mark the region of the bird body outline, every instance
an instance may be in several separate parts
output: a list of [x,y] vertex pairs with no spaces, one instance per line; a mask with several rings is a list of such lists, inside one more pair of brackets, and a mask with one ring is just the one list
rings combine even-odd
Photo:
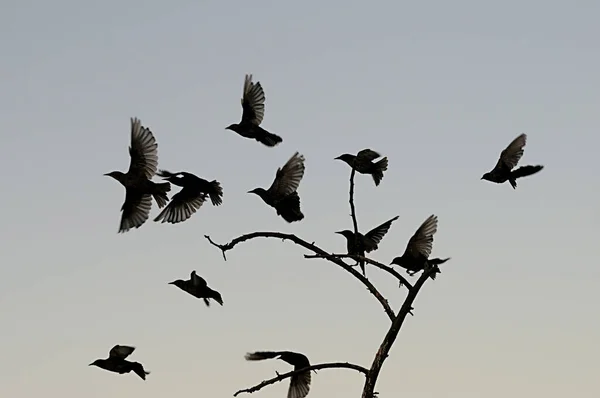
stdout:
[[333,159],[336,160],[342,160],[358,173],[371,175],[376,186],[378,186],[383,178],[384,171],[386,171],[388,167],[388,158],[384,157],[375,163],[374,160],[381,157],[380,154],[368,148],[359,151],[356,155],[345,153]]
[[150,375],[150,372],[145,370],[142,364],[138,362],[132,362],[125,359],[135,351],[135,347],[123,345],[116,345],[109,351],[109,357],[104,359],[97,359],[88,365],[91,366],[95,366],[111,372],[122,374],[128,373],[132,371],[138,375],[142,380],[146,380],[146,375]]
[[223,307],[223,300],[221,295],[219,292],[208,287],[207,283],[205,279],[197,275],[195,270],[191,272],[189,280],[183,280],[179,279],[168,283],[176,286],[194,297],[203,299],[204,303],[209,307],[210,303],[209,299],[213,299]]

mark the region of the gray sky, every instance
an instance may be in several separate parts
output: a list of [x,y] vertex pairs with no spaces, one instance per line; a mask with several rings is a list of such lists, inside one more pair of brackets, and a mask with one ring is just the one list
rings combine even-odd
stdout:
[[[599,322],[598,261],[593,249],[598,241],[599,212],[598,155],[600,60],[598,49],[600,3],[593,1],[430,1],[414,2],[302,1],[100,2],[3,0],[0,14],[1,82],[0,157],[3,179],[0,267],[0,397],[158,397],[190,394],[223,397],[290,368],[279,360],[248,364],[242,356],[252,350],[294,350],[306,353],[312,362],[349,361],[368,366],[390,322],[362,285],[331,263],[302,259],[303,249],[275,240],[257,240],[237,247],[224,263],[220,252],[203,240],[206,233],[221,243],[253,230],[293,232],[331,251],[343,252],[346,241],[332,232],[351,227],[347,198],[349,168],[333,157],[369,147],[389,157],[390,167],[378,189],[366,175],[357,177],[357,210],[362,231],[399,215],[374,257],[385,263],[401,253],[414,230],[433,212],[440,217],[432,255],[451,258],[436,281],[425,286],[389,358],[376,389],[383,396],[492,398],[508,396],[597,397],[600,393],[597,374]],[[148,222],[138,230],[117,234],[124,188],[102,173],[128,168],[129,118],[135,116],[153,130],[159,145],[159,167],[222,181],[225,203],[219,208],[206,205],[186,223],[171,225]],[[299,189],[305,221],[289,225],[248,190],[269,185],[277,169],[297,150],[306,156],[306,173]],[[240,97],[245,73],[253,73],[266,92],[265,128],[284,137],[284,144],[272,149],[223,129],[241,117]],[[500,151],[522,131],[529,135],[522,164],[545,164],[540,174],[520,181],[517,189],[478,180],[494,166]],[[310,397],[359,396],[364,377],[347,370],[323,370],[314,376]],[[145,383],[132,374],[120,376],[86,365],[105,356],[115,343],[137,346],[132,357],[152,372]],[[225,306],[206,306],[166,282],[188,275],[194,269],[223,294]],[[368,275],[398,308],[405,293],[385,275],[367,267]],[[254,394],[264,398],[285,396],[287,381]]]

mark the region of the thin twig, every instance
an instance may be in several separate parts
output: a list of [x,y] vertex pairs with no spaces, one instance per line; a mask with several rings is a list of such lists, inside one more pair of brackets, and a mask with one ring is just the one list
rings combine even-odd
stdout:
[[355,244],[359,243],[358,242],[358,225],[354,201],[354,180],[356,172],[353,164],[351,168],[350,180],[349,197],[349,205],[350,203],[351,214],[355,236]]
[[366,376],[369,371],[365,368],[361,366],[346,362],[341,362],[339,363],[326,363],[314,365],[301,369],[278,375],[277,377],[264,381],[259,384],[249,388],[240,390],[233,395],[235,397],[242,393],[252,393],[258,391],[266,386],[271,385],[284,380],[300,373],[313,370],[337,368],[340,369],[350,369],[358,371]]
[[396,271],[393,267],[385,265],[370,258],[358,255],[340,254],[335,254],[333,253],[326,256],[320,255],[304,255],[304,258],[308,259],[323,258],[331,257],[344,258],[351,258],[355,260],[362,260],[373,265],[378,268],[387,272],[397,278],[400,282],[400,286],[405,285],[408,289],[412,289],[412,284],[408,282],[408,280]]
[[336,257],[331,256],[321,248],[302,239],[293,234],[288,234],[277,232],[255,232],[242,235],[225,244],[217,244],[208,235],[204,235],[210,244],[220,249],[226,261],[225,252],[233,249],[237,244],[257,238],[278,238],[284,240],[288,240],[311,251],[316,254],[323,256],[333,263],[341,267],[345,270],[350,273],[366,286],[370,293],[379,301],[389,318],[393,321],[395,317],[395,313],[391,308],[388,302],[373,284],[363,275],[341,259]]

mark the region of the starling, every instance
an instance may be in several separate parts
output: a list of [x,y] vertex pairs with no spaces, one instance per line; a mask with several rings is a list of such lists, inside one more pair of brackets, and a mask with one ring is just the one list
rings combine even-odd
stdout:
[[383,157],[380,161],[374,162],[373,161],[381,156],[380,154],[370,149],[364,149],[359,151],[356,156],[351,154],[342,154],[333,160],[342,160],[361,174],[370,174],[372,177],[376,186],[379,185],[383,177],[383,172],[387,170],[388,166],[388,161],[387,157]]
[[159,170],[157,175],[165,179],[175,185],[182,187],[180,191],[172,197],[170,202],[167,206],[153,221],[169,222],[173,224],[185,221],[189,218],[202,206],[208,194],[213,205],[218,206],[222,204],[223,190],[218,181],[214,180],[210,182],[187,172],[172,173],[165,170]]
[[[400,217],[397,216],[374,228],[365,235],[358,233],[358,239],[356,239],[354,232],[349,230],[338,231],[337,234],[341,234],[346,238],[348,255],[354,255],[365,256],[365,252],[370,252],[376,250],[380,242],[388,231],[392,223]],[[358,263],[361,268],[363,275],[365,275],[365,265],[364,260],[358,260]]]
[[153,196],[160,209],[164,207],[169,199],[167,195],[171,188],[169,182],[159,183],[152,182],[151,179],[156,172],[158,163],[157,144],[152,132],[147,127],[143,127],[139,119],[131,118],[131,144],[129,151],[131,157],[129,170],[125,173],[115,171],[105,174],[119,181],[126,189],[125,200],[121,208],[122,214],[119,230],[120,234],[126,232],[133,228],[138,228],[145,223],[149,216]]
[[275,179],[269,189],[255,188],[247,193],[253,193],[261,197],[264,202],[268,205],[275,208],[278,214],[289,223],[302,220],[304,216],[300,208],[300,199],[297,190],[300,182],[303,177],[305,169],[304,163],[305,157],[296,152],[286,163],[282,168],[278,168]]
[[433,236],[437,231],[437,216],[431,215],[421,225],[410,239],[402,256],[394,258],[391,263],[406,269],[408,274],[411,276],[429,266],[435,266],[435,272],[431,275],[431,279],[435,279],[436,274],[440,272],[438,266],[451,258],[439,259],[440,258],[428,259],[432,250],[433,240]]
[[243,137],[253,139],[269,147],[273,147],[282,142],[282,138],[263,129],[260,125],[264,117],[265,107],[265,95],[260,82],[252,83],[252,74],[246,74],[244,83],[243,94],[241,101],[243,111],[241,120],[239,124],[232,124],[225,128],[231,130]]
[[96,366],[105,370],[121,374],[128,373],[132,371],[145,381],[147,375],[151,373],[144,370],[143,365],[137,362],[132,362],[125,360],[129,355],[134,352],[135,347],[116,345],[109,351],[109,358],[105,359],[97,359],[88,366]]
[[[295,367],[293,371],[297,371],[309,367],[310,363],[307,357],[303,354],[289,351],[281,351],[277,352],[265,351],[258,351],[260,352],[248,353],[244,356],[246,360],[253,361],[276,358],[284,361]],[[303,398],[307,396],[310,390],[311,374],[309,370],[295,375],[291,377],[287,398]]]
[[189,280],[183,280],[179,279],[169,283],[174,285],[188,293],[197,298],[202,298],[206,305],[206,306],[210,306],[209,299],[213,299],[223,307],[223,302],[222,297],[220,293],[208,287],[207,283],[205,279],[197,275],[195,269],[191,274]]
[[513,170],[517,165],[521,158],[524,152],[524,148],[526,144],[527,136],[526,134],[522,134],[517,137],[501,152],[499,160],[493,170],[484,174],[481,179],[500,184],[509,181],[514,190],[517,186],[516,179],[532,175],[542,170],[544,166],[540,165],[532,165],[522,166],[517,169]]

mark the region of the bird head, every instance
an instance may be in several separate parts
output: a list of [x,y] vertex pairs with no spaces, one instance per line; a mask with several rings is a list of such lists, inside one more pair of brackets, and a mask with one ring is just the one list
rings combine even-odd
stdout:
[[176,286],[182,289],[185,285],[185,281],[180,279],[173,281],[168,283]]
[[339,156],[333,159],[336,160],[341,160],[348,164],[348,165],[352,165],[353,162],[355,158],[355,156],[350,154],[343,154]]
[[97,366],[102,365],[100,364],[104,361],[102,359],[98,359],[88,365],[89,366]]
[[119,171],[112,171],[112,172],[104,174],[105,176],[109,176],[113,178],[118,181],[120,181],[123,179],[124,175],[125,174]]
[[491,173],[488,172],[484,174],[480,179],[481,180],[488,180],[489,182]]
[[341,231],[337,231],[334,233],[342,235],[347,239],[352,239],[354,236],[354,232],[353,232],[349,230],[343,230]]
[[159,177],[171,182],[181,179],[181,172],[177,173],[172,173],[166,170],[161,169],[155,174]]
[[256,194],[257,195],[261,197],[261,198],[265,196],[266,194],[266,190],[262,188],[256,188],[252,190],[247,192],[248,193]]
[[228,126],[224,129],[231,130],[237,132],[239,129],[239,124],[232,124]]
[[390,264],[391,265],[397,265],[402,266],[403,258],[401,257],[395,257]]

